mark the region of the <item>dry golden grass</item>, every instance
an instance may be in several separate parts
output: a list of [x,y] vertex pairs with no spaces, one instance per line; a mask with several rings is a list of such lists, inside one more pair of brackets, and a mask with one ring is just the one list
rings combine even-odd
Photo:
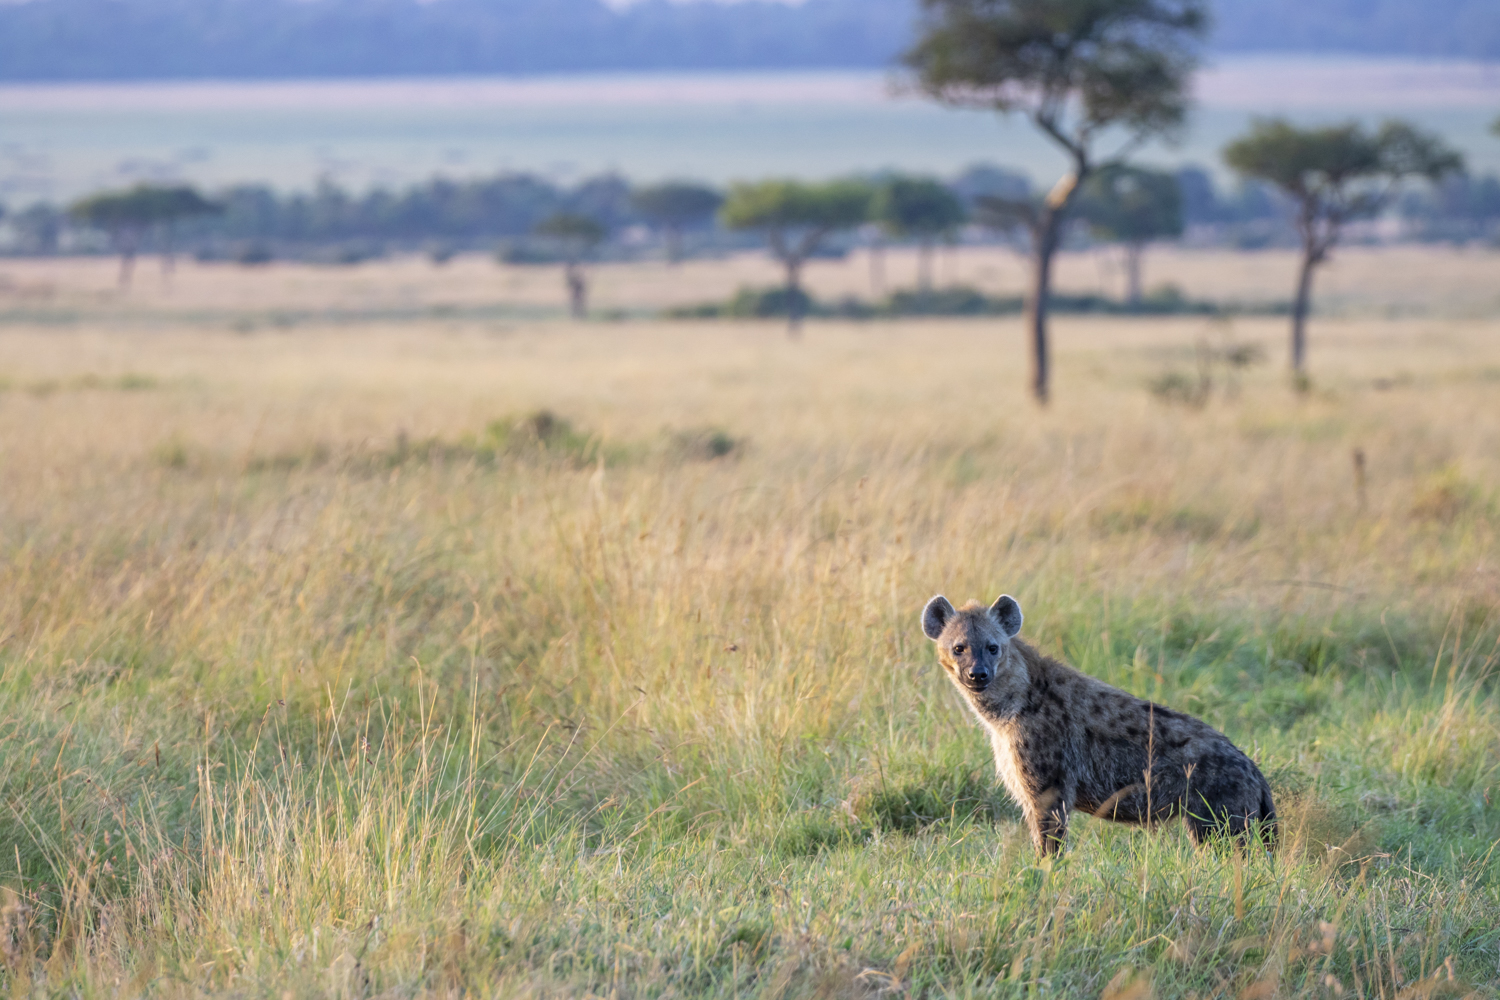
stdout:
[[[346,270],[184,268],[169,296],[147,271],[125,305],[108,298],[105,262],[4,265],[17,286],[54,285],[0,328],[0,816],[4,982],[11,990],[123,995],[830,995],[908,992],[931,995],[1491,996],[1500,968],[1500,707],[1492,683],[1500,592],[1500,338],[1485,318],[1327,319],[1314,325],[1311,395],[1286,388],[1280,320],[1059,320],[1055,405],[1042,413],[1027,401],[1019,321],[814,322],[795,344],[774,323],[556,322],[540,314],[402,314],[403,303],[513,303],[493,265],[403,262]],[[1030,637],[1110,681],[1208,717],[1260,759],[1284,804],[1286,848],[1274,859],[1194,853],[1175,830],[1148,837],[1085,821],[1064,865],[1035,868],[988,773],[987,748],[934,672],[914,617],[931,592],[988,598],[1004,588],[1022,599]],[[713,298],[765,267],[739,262],[599,271],[600,306]],[[1215,362],[1206,406],[1165,403],[1146,386],[1227,342],[1263,344],[1271,362],[1234,374]],[[570,420],[576,433],[541,448],[505,428],[540,408]],[[519,272],[535,305],[548,303],[550,272]],[[735,446],[717,459],[698,444],[718,432]],[[1458,255],[1410,258],[1435,273]],[[1351,456],[1367,456],[1361,497]]]
[[[117,287],[118,265],[112,260],[9,260],[0,265],[0,309],[45,306],[103,312],[107,315],[195,313],[200,320],[225,319],[220,313],[244,312],[247,320],[266,326],[268,313],[336,310],[370,312],[494,306],[522,313],[542,309],[561,313],[566,302],[560,268],[547,266],[502,266],[482,255],[466,254],[438,267],[422,257],[395,257],[351,267],[314,267],[280,263],[258,268],[179,261],[175,279],[165,282],[155,260],[141,260],[134,289],[122,296]],[[1316,278],[1318,306],[1329,314],[1488,317],[1500,312],[1500,251],[1478,248],[1352,246],[1340,249]],[[602,265],[592,268],[592,304],[598,310],[650,310],[725,299],[742,286],[775,286],[783,272],[762,253],[741,253],[724,260]],[[1146,255],[1146,286],[1172,282],[1193,298],[1253,304],[1288,301],[1293,291],[1298,261],[1293,250],[1247,252],[1160,246]],[[1013,251],[989,246],[939,249],[934,273],[939,284],[968,284],[994,296],[1019,295],[1029,286],[1027,259]],[[1108,248],[1060,256],[1055,271],[1060,292],[1123,296],[1126,282],[1118,253]],[[868,252],[856,251],[841,260],[814,260],[805,272],[808,289],[820,298],[875,297]],[[916,255],[908,248],[885,250],[886,288],[910,287],[917,279]]]

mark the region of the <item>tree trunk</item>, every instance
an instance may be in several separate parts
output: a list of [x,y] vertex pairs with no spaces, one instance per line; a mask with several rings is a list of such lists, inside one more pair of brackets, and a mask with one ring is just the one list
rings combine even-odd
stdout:
[[163,254],[161,263],[162,269],[162,285],[170,291],[172,278],[175,272],[175,261],[174,230],[169,222],[165,227],[163,237],[164,241]]
[[583,319],[587,317],[587,286],[586,279],[579,264],[575,262],[569,262],[565,269],[565,280],[569,296],[570,312],[574,319]]
[[1306,354],[1306,320],[1310,305],[1310,300],[1314,270],[1318,262],[1316,253],[1308,247],[1304,252],[1292,314],[1290,354],[1290,362],[1293,375],[1300,379],[1305,376]]
[[118,283],[121,289],[127,289],[131,286],[137,246],[137,238],[135,234],[126,229],[117,239],[121,256]]
[[1144,248],[1143,244],[1134,242],[1125,243],[1125,257],[1127,284],[1127,304],[1133,308],[1138,308],[1142,300],[1142,259]]
[[1031,339],[1032,381],[1032,392],[1039,405],[1046,406],[1049,400],[1050,361],[1049,354],[1048,321],[1052,262],[1060,239],[1063,217],[1060,207],[1047,207],[1042,210],[1034,236],[1033,281],[1031,293],[1026,302],[1026,325]]
[[785,261],[787,276],[786,288],[788,317],[788,338],[795,340],[800,338],[802,321],[802,296],[800,282],[801,259],[790,258]]
[[933,247],[931,241],[924,239],[918,245],[918,289],[924,296],[931,291],[933,283],[932,270]]
[[878,300],[884,298],[885,292],[885,244],[878,238],[870,245],[870,277],[872,297]]
[[668,226],[665,230],[668,262],[674,265],[681,261],[683,241],[681,229],[676,226]]

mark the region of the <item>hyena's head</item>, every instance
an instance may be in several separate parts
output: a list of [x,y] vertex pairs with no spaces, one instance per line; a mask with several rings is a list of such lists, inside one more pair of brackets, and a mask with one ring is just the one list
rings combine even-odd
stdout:
[[988,608],[977,602],[971,602],[957,611],[946,598],[940,595],[932,598],[922,612],[923,632],[936,643],[939,660],[951,679],[966,692],[979,694],[992,687],[1005,688],[1027,683],[1024,658],[1013,654],[1012,638],[1021,630],[1023,616],[1018,602],[1009,595],[1002,595]]

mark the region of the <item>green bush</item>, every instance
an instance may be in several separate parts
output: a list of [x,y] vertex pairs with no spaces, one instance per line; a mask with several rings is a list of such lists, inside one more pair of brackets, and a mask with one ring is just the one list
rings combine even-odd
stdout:
[[[1023,296],[991,296],[966,285],[927,290],[899,290],[877,303],[851,296],[831,302],[820,301],[800,289],[791,294],[783,285],[769,288],[742,288],[726,302],[701,303],[671,308],[664,314],[669,318],[762,318],[785,317],[792,294],[799,296],[803,316],[867,319],[919,316],[1007,316],[1022,313],[1025,303]],[[1138,303],[1133,304],[1098,294],[1071,295],[1054,294],[1050,301],[1050,311],[1061,314],[1166,316],[1171,315],[1283,315],[1288,307],[1283,303],[1256,304],[1226,303],[1189,299],[1176,285],[1163,285],[1151,291]]]

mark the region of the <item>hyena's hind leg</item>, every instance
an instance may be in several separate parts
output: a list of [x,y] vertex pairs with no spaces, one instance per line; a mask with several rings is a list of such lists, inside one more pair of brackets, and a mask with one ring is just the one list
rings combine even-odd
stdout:
[[1148,782],[1144,773],[1141,781],[1118,790],[1105,801],[1091,810],[1094,817],[1121,823],[1140,826],[1151,829],[1179,814],[1186,789],[1185,775],[1168,769],[1161,769],[1152,774]]
[[1275,850],[1277,835],[1277,818],[1268,785],[1257,774],[1258,782],[1235,789],[1234,794],[1214,797],[1201,787],[1194,787],[1184,803],[1183,816],[1190,837],[1196,846],[1208,843],[1218,845],[1232,844],[1237,848],[1246,848],[1255,839],[1267,850]]

